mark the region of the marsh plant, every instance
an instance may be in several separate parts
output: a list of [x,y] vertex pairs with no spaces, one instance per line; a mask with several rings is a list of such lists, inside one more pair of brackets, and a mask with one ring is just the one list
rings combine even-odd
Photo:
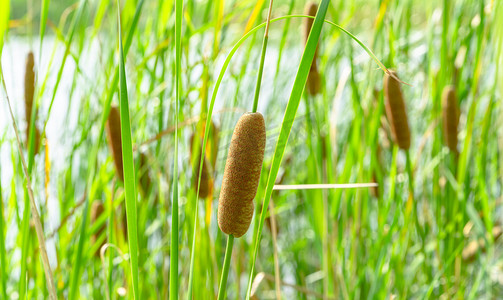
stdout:
[[170,0],[62,1],[0,0],[0,299],[466,299],[503,299],[502,204],[503,190],[503,0],[418,1]]

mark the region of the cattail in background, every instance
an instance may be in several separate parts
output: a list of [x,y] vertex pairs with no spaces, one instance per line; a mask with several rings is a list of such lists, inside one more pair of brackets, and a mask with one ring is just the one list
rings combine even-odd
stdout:
[[120,180],[124,181],[123,168],[122,153],[121,134],[120,115],[119,110],[117,106],[112,106],[110,110],[109,116],[106,125],[107,134],[109,147],[113,155],[115,165],[117,174]]
[[[91,224],[95,224],[98,220],[103,214],[105,210],[104,209],[103,203],[99,200],[95,200],[92,205],[91,210]],[[95,244],[99,238],[101,234],[105,231],[105,225],[103,222],[103,225],[98,228],[96,232],[92,235],[91,240],[92,244]],[[99,247],[97,252],[94,254],[99,257],[99,252],[101,248],[105,243],[105,240],[103,240]]]
[[266,140],[265,123],[262,114],[258,113],[245,113],[239,120],[234,130],[230,145],[223,178],[219,200],[218,215],[218,223],[221,230],[225,233],[236,237],[240,237],[245,234],[249,227],[253,214],[254,207],[253,200],[256,194],[259,182],[265,148]]
[[410,147],[410,133],[404,99],[400,84],[402,84],[397,80],[398,76],[394,71],[390,71],[391,74],[386,74],[384,80],[385,104],[386,112],[390,125],[393,138],[400,148],[407,151]]
[[[307,90],[309,94],[313,96],[319,93],[321,86],[321,80],[317,65],[318,47],[317,47],[311,66],[308,76],[307,83]],[[313,24],[315,19],[309,18],[305,18],[304,22],[304,42],[306,43]],[[317,4],[313,2],[307,2],[305,8],[305,14],[311,16],[315,17],[318,9]]]
[[443,125],[444,138],[446,144],[452,152],[457,153],[457,145],[458,141],[457,136],[458,132],[459,114],[458,101],[456,96],[456,92],[454,86],[446,86],[443,91],[442,95]]
[[139,178],[139,185],[144,195],[147,195],[151,187],[152,183],[151,178],[149,172],[149,165],[147,156],[144,152],[140,152],[139,161],[139,170],[138,174]]
[[[201,181],[199,189],[199,198],[204,199],[213,194],[213,180],[212,171],[214,170],[216,162],[218,147],[218,129],[212,121],[210,124],[210,136],[208,141],[206,147],[201,176]],[[197,132],[193,133],[190,138],[190,154],[193,171],[192,183],[194,190],[197,190],[197,186],[199,175],[199,163],[201,159],[201,149],[204,136],[205,126],[203,125],[199,135],[200,137],[198,141],[196,138]],[[194,153],[195,160],[192,162],[193,155]]]
[[[26,64],[25,77],[25,118],[27,123],[26,136],[26,145],[28,145],[29,139],[29,129],[31,121],[31,117],[33,108],[35,85],[34,57],[33,52],[30,51],[27,56]],[[40,132],[35,124],[35,132],[34,130],[35,138],[35,154],[39,153],[40,137]]]

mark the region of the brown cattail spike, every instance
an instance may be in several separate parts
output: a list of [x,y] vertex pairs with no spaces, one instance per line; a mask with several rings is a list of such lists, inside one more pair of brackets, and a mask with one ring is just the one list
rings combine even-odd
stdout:
[[458,141],[457,136],[458,132],[459,114],[458,101],[456,96],[456,92],[454,86],[446,86],[443,91],[442,96],[443,122],[443,129],[445,142],[449,148],[452,152],[457,153],[457,145]]
[[[97,222],[104,212],[104,208],[103,203],[99,200],[95,200],[92,205],[91,210],[91,224],[93,224]],[[105,224],[103,224],[103,225],[99,227],[95,233],[93,234],[91,238],[92,244],[95,244],[98,240],[100,236],[104,232],[105,228]],[[99,247],[97,252],[94,255],[99,256],[99,252],[101,248],[105,243],[105,240],[103,240]]]
[[120,113],[117,106],[112,106],[109,115],[106,126],[108,141],[109,146],[113,155],[115,165],[118,176],[120,180],[124,181],[123,170],[122,151],[121,136]]
[[149,165],[147,155],[143,152],[140,153],[139,162],[139,173],[138,171],[139,179],[139,184],[142,191],[144,195],[147,195],[151,187],[152,183],[151,178],[149,172]]
[[[26,132],[26,145],[28,145],[29,139],[29,128],[31,120],[34,99],[35,83],[34,58],[33,52],[29,52],[27,56],[26,64],[25,77],[25,118],[27,123]],[[35,125],[35,154],[39,153],[40,137],[40,132]]]
[[245,234],[249,227],[253,214],[254,207],[253,200],[257,192],[264,155],[266,140],[265,123],[262,114],[258,113],[245,113],[239,120],[234,130],[230,145],[223,178],[219,200],[218,213],[218,223],[221,230],[225,233],[236,237],[240,237]]
[[[204,199],[213,194],[213,181],[212,172],[215,166],[218,148],[218,130],[212,121],[210,124],[210,140],[207,141],[201,176],[201,180],[199,188],[199,198]],[[199,163],[201,159],[201,149],[204,136],[205,127],[203,124],[199,141],[196,140],[197,133],[193,133],[190,138],[190,150],[191,160],[193,157],[193,153],[195,159],[192,163],[193,169],[193,175],[192,184],[195,191],[197,187],[199,175]],[[211,163],[211,169],[210,166],[210,161]],[[198,142],[196,146],[196,141]]]
[[385,104],[386,112],[391,128],[393,138],[400,148],[406,150],[410,149],[410,133],[404,99],[399,80],[397,75],[394,71],[390,71],[390,74],[386,74],[384,80]]
[[[315,53],[308,76],[307,83],[307,90],[309,94],[313,96],[319,93],[321,86],[321,80],[317,65],[318,49],[317,46]],[[311,16],[315,17],[318,9],[318,4],[312,2],[308,2],[305,7],[305,14]],[[306,43],[313,24],[315,19],[310,18],[306,18],[304,28],[304,42]]]

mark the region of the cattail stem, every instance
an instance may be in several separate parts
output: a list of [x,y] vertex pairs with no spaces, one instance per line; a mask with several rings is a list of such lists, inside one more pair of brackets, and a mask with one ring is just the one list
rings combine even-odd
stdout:
[[[414,200],[414,195],[413,170],[410,155],[410,151],[405,149],[406,159],[406,167],[409,179],[409,185],[410,201],[412,201],[413,210],[412,212],[414,216],[415,225],[421,240],[421,251],[426,259],[427,255],[424,245],[425,239],[426,239],[425,234],[420,224],[418,216],[418,212],[416,204]],[[425,272],[430,279],[431,273],[429,270],[429,267],[424,264]]]
[[230,265],[230,262],[232,254],[233,244],[234,240],[234,236],[232,235],[228,235],[228,237],[225,255],[224,262],[221,279],[219,285],[218,300],[222,300],[225,299],[225,296],[227,281]]
[[268,40],[268,35],[269,27],[271,16],[273,1],[274,0],[270,0],[266,26],[263,41],[261,53],[261,57],[260,62],[259,69],[256,86],[255,90],[254,101],[252,112],[254,113],[257,112],[259,95],[260,91],[261,84],[263,72],[265,57]]

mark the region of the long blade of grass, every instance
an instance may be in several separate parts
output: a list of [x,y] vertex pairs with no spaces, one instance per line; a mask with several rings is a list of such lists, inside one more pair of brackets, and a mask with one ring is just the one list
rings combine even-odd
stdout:
[[137,221],[137,210],[136,206],[137,196],[135,182],[135,175],[133,155],[132,144],[132,138],[129,111],[127,88],[122,40],[120,13],[120,0],[117,0],[117,11],[119,47],[119,71],[120,91],[119,95],[120,103],[120,115],[123,165],[127,221],[128,241],[130,256],[130,261],[133,285],[133,289],[134,299],[140,299],[139,286],[138,282],[139,278],[138,271],[138,244]]
[[[175,142],[173,174],[173,193],[172,197],[171,234],[170,263],[170,299],[178,299],[178,226],[178,147],[178,136],[179,130],[175,130]],[[175,99],[175,128],[178,128],[178,121],[179,115],[181,75],[181,28],[182,24],[183,2],[182,0],[176,0],[175,3]]]
[[[7,299],[7,273],[6,271],[8,267],[6,261],[6,250],[5,246],[4,225],[4,216],[3,201],[2,192],[1,175],[0,177],[0,276],[1,294],[3,299]],[[1,144],[4,141],[0,141]],[[1,173],[1,167],[0,169],[0,175]]]

